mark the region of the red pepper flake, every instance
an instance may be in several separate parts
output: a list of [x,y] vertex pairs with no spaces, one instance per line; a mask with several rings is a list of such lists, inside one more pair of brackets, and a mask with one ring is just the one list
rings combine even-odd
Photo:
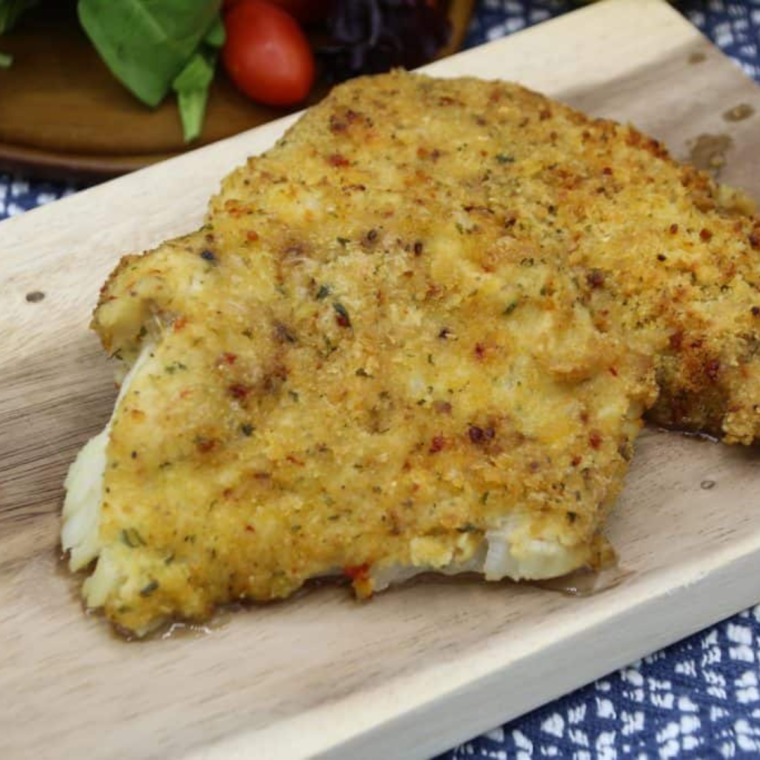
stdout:
[[348,166],[350,162],[345,157],[340,154],[331,154],[328,158],[328,162],[331,166],[336,167],[343,167]]
[[257,241],[259,238],[259,236],[257,232],[253,230],[249,230],[246,234],[246,237],[248,241],[253,242]]
[[338,326],[345,328],[350,328],[352,324],[347,310],[340,302],[333,302],[333,308],[336,312],[335,319]]
[[749,242],[752,248],[756,250],[760,250],[760,231],[755,231],[749,235]]
[[593,449],[597,450],[600,448],[602,441],[602,436],[600,432],[596,430],[592,430],[589,436],[589,444]]
[[599,269],[594,268],[589,271],[586,276],[586,279],[589,285],[593,288],[599,288],[603,286],[605,281],[605,275],[603,271]]
[[233,353],[228,352],[224,352],[219,359],[218,364],[233,365],[237,359],[237,355]]
[[[330,129],[335,135],[346,131],[350,125],[359,119],[360,114],[352,109],[348,109],[343,113],[342,117],[337,113],[331,114],[330,119]],[[371,125],[368,119],[367,124]]]
[[468,435],[471,442],[477,445],[485,443],[488,441],[493,439],[495,435],[495,430],[491,427],[482,428],[478,426],[470,425],[468,429]]
[[670,335],[669,340],[669,344],[671,349],[676,350],[680,350],[682,346],[684,335],[683,331],[680,330]]
[[678,223],[674,223],[670,225],[669,230],[670,234],[674,235],[678,233],[679,227]]
[[250,392],[251,388],[245,384],[239,383],[231,384],[228,389],[230,394],[235,398],[239,400],[244,400]]
[[452,410],[452,406],[451,403],[444,401],[437,401],[432,405],[436,412],[443,414],[450,414]]
[[485,357],[486,349],[485,344],[478,342],[475,347],[474,352],[477,358],[481,360]]
[[188,321],[186,317],[182,316],[175,319],[173,323],[173,329],[175,332],[180,330],[184,328]]
[[580,456],[577,455],[572,458],[571,462],[571,466],[576,467],[581,463],[582,459]]
[[760,307],[756,306],[752,306],[751,311],[752,315],[756,317],[760,315]]
[[455,104],[456,101],[453,98],[449,96],[442,96],[439,100],[439,105],[447,106]]
[[331,114],[330,119],[330,129],[335,135],[346,130],[348,126],[345,121],[341,121],[337,114]]
[[429,453],[434,454],[439,452],[445,448],[446,442],[444,436],[438,435],[432,438],[430,447],[429,448]]
[[717,380],[720,370],[720,362],[714,359],[707,362],[705,366],[705,372],[709,379],[714,382]]
[[552,117],[552,113],[551,109],[547,108],[543,108],[539,113],[539,117],[540,121],[544,121],[549,119]]
[[346,566],[343,569],[344,575],[354,581],[359,580],[364,581],[368,579],[370,565],[367,563],[360,564],[362,565]]
[[292,455],[287,455],[286,460],[298,466],[304,466],[305,462]]
[[707,228],[703,228],[700,232],[700,239],[705,242],[709,242],[713,237],[713,233]]
[[615,367],[611,367],[610,366],[609,371],[614,377],[618,377],[618,372]]
[[217,446],[218,440],[211,438],[199,437],[196,441],[196,446],[199,452],[203,453],[207,453],[213,450]]
[[256,532],[254,527],[250,525],[246,525],[245,527],[245,531],[254,533]]
[[611,167],[605,167],[601,170],[604,175],[610,176],[614,173]]

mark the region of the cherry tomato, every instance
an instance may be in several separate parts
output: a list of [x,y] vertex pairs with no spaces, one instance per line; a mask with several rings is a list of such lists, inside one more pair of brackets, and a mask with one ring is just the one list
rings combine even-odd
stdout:
[[222,52],[222,60],[229,75],[239,89],[254,100],[271,105],[292,105],[304,99],[312,87],[315,76],[314,56],[306,36],[294,18],[280,8],[265,0],[240,0],[229,9],[224,18],[226,40]]

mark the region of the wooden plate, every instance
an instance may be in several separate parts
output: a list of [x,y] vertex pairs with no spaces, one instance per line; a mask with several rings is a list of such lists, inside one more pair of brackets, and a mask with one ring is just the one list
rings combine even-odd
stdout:
[[[19,169],[32,176],[94,178],[116,176],[263,124],[293,111],[257,105],[241,94],[220,69],[211,91],[203,136],[188,148],[183,141],[175,98],[170,97],[154,111],[141,104],[114,79],[77,23],[74,2],[47,2],[28,13],[8,36],[1,38],[1,49],[14,55],[14,64],[9,70],[0,70],[0,168]],[[453,32],[449,44],[438,54],[441,58],[460,49],[473,11],[474,0],[451,0],[449,11]],[[326,85],[315,87],[307,106],[326,94]]]
[[[426,758],[758,601],[760,597],[760,456],[757,449],[725,446],[650,430],[638,440],[633,466],[608,528],[626,577],[619,585],[587,598],[571,597],[526,585],[471,583],[417,585],[388,591],[366,604],[354,603],[346,589],[326,587],[284,602],[241,611],[207,634],[128,644],[111,635],[103,619],[82,614],[77,580],[61,570],[57,557],[63,478],[78,448],[107,421],[115,396],[112,369],[87,325],[101,284],[123,253],[143,250],[200,225],[208,198],[224,175],[248,156],[267,149],[295,117],[286,117],[0,223],[0,758],[64,758],[201,760],[330,758],[334,760]],[[723,113],[744,102],[760,113],[760,90],[663,0],[610,0],[432,65],[433,74],[510,78],[598,114],[631,121],[665,141],[678,156],[688,153],[688,142],[701,134],[727,134],[733,141],[722,178],[760,198],[760,135],[756,116],[737,122],[725,121]],[[44,299],[25,299],[34,290],[46,293]]]

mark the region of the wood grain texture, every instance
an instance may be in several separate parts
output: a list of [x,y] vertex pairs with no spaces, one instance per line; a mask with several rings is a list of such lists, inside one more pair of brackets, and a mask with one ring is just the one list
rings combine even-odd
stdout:
[[[343,588],[321,588],[289,601],[242,611],[207,635],[129,645],[111,635],[102,619],[82,616],[75,583],[57,565],[57,544],[63,476],[78,447],[106,421],[115,395],[110,368],[86,326],[101,282],[123,253],[144,249],[199,224],[207,198],[224,174],[248,155],[269,147],[290,118],[90,190],[0,225],[0,638],[0,758],[96,757],[101,758],[422,758],[514,716],[760,599],[759,454],[650,430],[641,438],[627,486],[608,528],[628,577],[620,586],[584,599],[514,584],[438,583],[402,588],[357,605]],[[744,102],[760,110],[760,91],[661,0],[610,0],[437,64],[430,69],[441,76],[464,74],[515,79],[595,113],[631,121],[666,141],[676,155],[686,155],[688,140],[703,133],[730,134],[734,143],[722,178],[760,197],[760,134],[756,117],[730,124],[721,113]],[[46,299],[32,304],[24,296],[42,290]],[[705,54],[702,63],[690,63],[694,53]]]

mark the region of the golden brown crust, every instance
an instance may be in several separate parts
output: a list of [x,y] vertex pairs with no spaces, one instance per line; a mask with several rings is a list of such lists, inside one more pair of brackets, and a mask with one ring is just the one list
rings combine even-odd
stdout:
[[516,514],[530,514],[528,533],[572,547],[590,547],[622,481],[643,411],[655,402],[654,368],[662,394],[651,415],[664,424],[720,431],[726,440],[749,442],[758,435],[757,327],[760,311],[756,265],[759,223],[741,196],[719,188],[703,174],[673,162],[661,144],[630,127],[588,117],[512,84],[439,79],[396,73],[343,85],[293,127],[273,150],[232,173],[210,205],[206,228],[139,258],[127,257],[106,285],[93,323],[108,350],[131,359],[150,335],[157,343],[153,357],[117,412],[112,435],[101,536],[126,578],[105,604],[111,619],[135,629],[166,613],[201,618],[217,603],[244,596],[263,600],[288,594],[313,575],[344,568],[360,594],[371,590],[367,568],[378,565],[441,564],[470,557],[485,534]]
[[[369,184],[404,193],[410,186],[430,183],[432,177],[446,186],[450,202],[460,202],[474,220],[484,208],[503,219],[516,243],[528,251],[540,250],[543,259],[580,269],[591,286],[585,300],[601,330],[615,329],[640,350],[659,357],[658,376],[663,393],[650,418],[663,425],[710,432],[730,442],[749,442],[758,437],[760,386],[755,378],[760,302],[757,259],[760,248],[760,219],[753,214],[754,205],[744,194],[716,184],[707,174],[673,161],[662,144],[629,126],[592,118],[516,85],[470,79],[434,80],[400,74],[357,81],[341,87],[321,109],[313,109],[268,157],[250,159],[248,167],[230,175],[210,214],[224,217],[224,204],[242,204],[255,195],[257,171],[265,177],[340,175],[345,188]],[[377,156],[386,154],[382,170]]]

